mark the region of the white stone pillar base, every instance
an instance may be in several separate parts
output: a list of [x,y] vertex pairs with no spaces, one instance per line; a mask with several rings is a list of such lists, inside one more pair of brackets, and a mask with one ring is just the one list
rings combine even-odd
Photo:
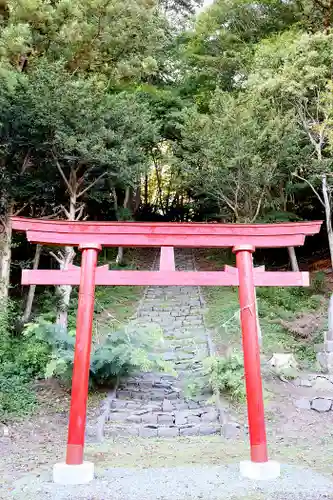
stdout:
[[53,472],[53,481],[58,484],[67,485],[75,485],[86,484],[90,482],[94,479],[94,464],[91,462],[84,462],[79,465],[69,465],[65,463],[59,463],[54,465]]
[[254,480],[272,480],[278,478],[280,475],[280,464],[275,461],[269,461],[261,463],[254,462],[250,461],[241,461],[240,464],[240,473],[242,477]]

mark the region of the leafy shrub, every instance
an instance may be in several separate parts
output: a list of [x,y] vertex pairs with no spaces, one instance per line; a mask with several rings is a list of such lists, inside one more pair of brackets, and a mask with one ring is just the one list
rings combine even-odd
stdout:
[[320,303],[320,297],[312,295],[313,292],[309,289],[298,287],[285,288],[275,287],[258,287],[257,292],[259,311],[259,316],[268,316],[275,317],[277,313],[277,309],[279,309],[279,315],[281,311],[292,313],[295,313],[305,309],[310,310],[316,309]]
[[220,357],[215,356],[207,358],[204,363],[205,371],[209,378],[209,382],[214,393],[227,393],[233,400],[240,401],[244,401],[246,395],[244,381],[244,373],[243,360],[241,355],[235,351]]
[[18,375],[14,375],[10,372],[4,371],[1,370],[0,377],[0,419],[5,419],[14,415],[16,416],[24,416],[30,414],[35,407],[36,403],[35,395],[29,383],[26,383],[24,379]]
[[[91,355],[90,374],[90,382],[94,385],[114,384],[118,378],[127,376],[136,371],[172,371],[172,367],[162,359],[159,355],[154,353],[163,340],[161,330],[149,328],[137,328],[133,326],[128,326],[116,331],[102,335],[100,340],[93,339]],[[75,346],[75,336],[56,325],[45,322],[41,323],[28,326],[29,330],[34,333],[35,337],[41,341],[47,343],[51,349],[51,357],[45,368],[45,377],[55,376],[66,382],[70,380],[72,372]]]
[[11,300],[7,300],[5,304],[0,305],[0,364],[5,360],[8,354],[8,350],[10,350],[11,339],[11,335],[13,332],[13,326],[15,322],[15,304]]
[[[0,419],[6,419],[13,416],[22,416],[27,415],[34,409],[36,402],[35,395],[30,386],[31,374],[28,374],[27,365],[22,366],[21,362],[25,352],[25,344],[24,339],[15,337],[14,331],[16,307],[12,301],[8,300],[5,307],[1,307],[0,312]],[[39,354],[36,354],[37,361]]]
[[50,346],[46,342],[36,339],[33,335],[18,344],[17,364],[21,375],[29,379],[40,379],[45,377],[45,369],[49,362],[51,354]]
[[31,386],[31,381],[37,378],[44,378],[45,369],[50,359],[51,350],[48,344],[44,341],[37,338],[27,327],[23,334],[18,334],[15,327],[18,313],[16,304],[12,301],[8,300],[5,307],[0,308],[0,417],[3,418],[23,416],[30,414],[36,405],[36,399],[35,394]]
[[313,292],[317,294],[321,294],[325,292],[326,285],[325,274],[323,271],[318,271],[311,276],[311,282],[310,287]]

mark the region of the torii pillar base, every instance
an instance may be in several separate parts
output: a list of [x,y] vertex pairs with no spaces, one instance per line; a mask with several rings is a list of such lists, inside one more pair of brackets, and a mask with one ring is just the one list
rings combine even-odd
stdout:
[[86,484],[90,482],[94,479],[94,464],[91,462],[83,462],[82,464],[76,465],[71,465],[64,463],[59,463],[54,465],[53,472],[53,479],[54,483],[64,485],[77,485]]
[[280,465],[277,461],[270,460],[269,461],[260,463],[261,462],[245,461],[240,462],[240,475],[245,478],[253,480],[272,480],[278,478],[280,475]]

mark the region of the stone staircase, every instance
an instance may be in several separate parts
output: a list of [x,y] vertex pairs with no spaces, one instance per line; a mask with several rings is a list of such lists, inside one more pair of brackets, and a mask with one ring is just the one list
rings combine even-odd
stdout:
[[[106,403],[105,420],[103,432],[105,436],[124,436],[161,437],[209,435],[221,432],[220,415],[214,404],[209,402],[212,396],[203,375],[202,359],[209,355],[209,332],[204,325],[204,306],[198,287],[149,287],[132,322],[136,326],[157,325],[162,329],[164,338],[162,355],[165,361],[170,361],[175,367],[176,375],[149,373],[139,374],[128,379],[119,387],[115,398],[110,396]],[[191,250],[175,250],[176,269],[188,271],[195,269]],[[188,386],[194,381],[201,380],[202,389],[199,394],[188,396]]]

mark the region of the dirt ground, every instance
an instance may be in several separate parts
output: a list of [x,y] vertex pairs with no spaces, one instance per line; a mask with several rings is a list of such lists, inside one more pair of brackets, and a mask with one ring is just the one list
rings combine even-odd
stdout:
[[[51,473],[53,464],[64,460],[69,403],[69,394],[54,382],[42,383],[38,391],[41,404],[38,414],[31,418],[15,423],[7,422],[9,435],[0,438],[0,499],[9,499],[16,482],[32,474]],[[305,466],[329,475],[333,473],[333,436],[332,413],[318,413],[312,410],[300,410],[294,406],[293,400],[309,394],[307,388],[295,387],[290,383],[279,382],[271,380],[265,384],[267,431],[270,457],[285,463]],[[120,438],[86,446],[86,459],[94,462],[97,470],[113,467],[131,467],[135,468],[162,467],[197,464],[212,465],[234,463],[249,457],[248,435],[245,427],[237,438],[228,440],[220,436],[184,438],[164,440],[131,438],[127,439]],[[103,393],[91,396],[89,404],[88,420],[96,416]],[[234,410],[240,421],[246,422],[246,408],[241,406]]]

